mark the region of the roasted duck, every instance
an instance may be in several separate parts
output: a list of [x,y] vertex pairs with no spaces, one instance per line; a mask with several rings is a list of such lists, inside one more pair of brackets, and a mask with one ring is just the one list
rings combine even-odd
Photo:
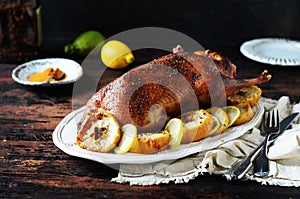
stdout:
[[241,88],[264,83],[270,81],[271,75],[265,70],[257,78],[243,79],[235,79],[236,73],[236,66],[227,58],[218,53],[208,51],[184,52],[180,46],[170,54],[161,57],[131,70],[107,85],[101,89],[91,97],[87,104],[87,110],[82,119],[79,131],[82,134],[91,128],[92,123],[97,120],[97,113],[104,111],[114,116],[120,125],[128,123],[134,124],[138,127],[139,131],[156,132],[162,129],[169,116],[177,116],[184,112],[194,109],[207,107],[213,103],[214,105],[226,103],[226,97],[236,90]]

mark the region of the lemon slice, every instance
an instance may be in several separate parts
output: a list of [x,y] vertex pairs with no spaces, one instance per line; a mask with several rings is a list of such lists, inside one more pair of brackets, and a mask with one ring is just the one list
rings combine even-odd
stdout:
[[125,124],[121,129],[122,133],[122,137],[120,142],[118,146],[118,147],[115,148],[114,151],[116,154],[123,154],[130,150],[131,147],[133,146],[137,139],[137,129],[135,125],[131,124]]
[[211,135],[215,133],[220,129],[221,125],[220,121],[214,116],[212,116],[212,128],[209,132],[208,135]]
[[170,136],[169,145],[173,147],[178,146],[180,145],[183,135],[183,124],[181,119],[176,118],[172,118],[167,124],[165,128],[170,134]]
[[212,107],[206,110],[210,113],[210,114],[218,119],[221,125],[221,127],[214,133],[221,133],[223,132],[228,128],[229,120],[227,113],[221,108],[219,107]]
[[254,114],[252,109],[250,105],[248,104],[240,104],[236,105],[237,109],[238,107],[240,111],[240,116],[238,118],[234,123],[233,125],[235,125],[235,126],[244,124],[248,122],[253,118]]
[[134,57],[129,47],[125,44],[119,41],[115,40],[111,40],[104,44],[101,50],[101,58],[103,63],[108,67],[114,69],[119,69],[123,68],[127,66],[134,61]]
[[224,112],[225,111],[228,116],[229,121],[228,123],[228,127],[230,126],[239,118],[240,114],[240,109],[238,107],[234,106],[225,106],[227,107],[223,107]]

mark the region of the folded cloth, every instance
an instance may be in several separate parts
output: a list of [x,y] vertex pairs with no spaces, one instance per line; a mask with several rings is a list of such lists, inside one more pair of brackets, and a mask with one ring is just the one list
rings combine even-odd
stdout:
[[[113,182],[124,183],[129,183],[132,185],[149,185],[172,182],[177,183],[185,183],[204,173],[217,174],[226,174],[233,166],[246,157],[263,141],[264,137],[260,135],[259,124],[246,132],[240,137],[234,140],[228,141],[211,150],[201,152],[179,159],[172,161],[164,161],[148,164],[121,164],[118,176],[112,179]],[[254,177],[251,170],[246,174],[244,179],[254,180],[263,184],[268,185],[293,186],[298,187],[300,186],[300,128],[300,119],[299,117],[294,120],[291,130],[289,129],[275,141],[269,150],[268,156],[270,160],[270,171],[269,175],[263,178]],[[300,112],[300,104],[291,104],[288,96],[282,96],[279,100],[275,100],[262,97],[261,102],[266,110],[275,108],[279,110],[281,120],[293,112]]]

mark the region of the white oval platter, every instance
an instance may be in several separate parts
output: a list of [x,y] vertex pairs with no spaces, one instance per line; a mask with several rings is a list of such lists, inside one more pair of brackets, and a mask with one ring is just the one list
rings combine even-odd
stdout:
[[77,130],[77,125],[81,118],[86,108],[83,107],[72,112],[67,115],[58,125],[55,129],[53,133],[53,141],[56,146],[66,153],[70,155],[87,159],[95,161],[106,164],[115,164],[119,163],[134,164],[143,164],[161,161],[164,160],[174,160],[199,152],[208,150],[213,149],[226,142],[236,139],[246,133],[250,129],[254,127],[260,120],[263,113],[263,106],[261,102],[259,102],[256,107],[253,108],[254,113],[254,117],[248,123],[227,129],[225,132],[219,135],[208,137],[199,141],[188,144],[183,144],[177,147],[169,148],[156,153],[148,154],[137,154],[128,152],[122,155],[111,153],[106,153],[94,152],[86,150],[81,148],[76,144]]

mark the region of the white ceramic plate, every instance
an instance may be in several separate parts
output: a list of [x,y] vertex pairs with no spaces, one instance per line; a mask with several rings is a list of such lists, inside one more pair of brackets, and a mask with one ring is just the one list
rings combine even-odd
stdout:
[[256,39],[248,41],[242,44],[240,48],[241,53],[247,57],[251,59],[259,62],[273,65],[292,66],[296,66],[300,65],[300,42],[286,39],[276,38],[264,38],[260,39]]
[[77,129],[77,125],[81,118],[85,110],[85,106],[68,114],[58,125],[55,129],[52,136],[54,144],[63,151],[68,154],[74,156],[92,160],[95,161],[106,164],[124,163],[129,164],[142,164],[161,161],[164,160],[173,160],[177,159],[199,152],[212,149],[217,147],[225,142],[236,139],[241,136],[247,131],[252,128],[257,124],[261,117],[263,113],[263,107],[260,101],[257,106],[253,108],[254,116],[252,120],[245,124],[227,129],[223,134],[219,135],[208,137],[202,140],[188,144],[183,144],[178,147],[170,148],[164,150],[156,153],[150,154],[141,154],[127,153],[120,155],[112,153],[104,153],[94,152],[88,151],[79,147],[76,143]]
[[[12,78],[17,82],[24,85],[39,86],[49,86],[62,84],[66,84],[74,82],[81,78],[82,74],[83,76],[83,71],[81,66],[76,62],[72,60],[60,58],[50,58],[46,59],[40,59],[27,62],[18,66],[13,70],[12,74]],[[62,80],[58,81],[48,82],[31,82],[26,79],[32,74],[41,72],[47,69],[48,68],[52,68],[56,69],[57,68],[64,72],[66,74],[66,78]]]

